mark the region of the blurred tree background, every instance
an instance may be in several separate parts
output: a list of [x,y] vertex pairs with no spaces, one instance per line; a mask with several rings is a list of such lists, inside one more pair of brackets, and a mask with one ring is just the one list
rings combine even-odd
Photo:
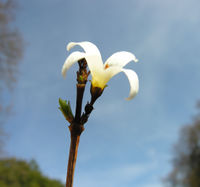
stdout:
[[5,138],[5,133],[3,127],[3,125],[10,112],[12,105],[11,97],[19,74],[19,70],[20,60],[22,59],[24,50],[24,41],[21,34],[14,25],[16,11],[18,6],[15,0],[0,0],[0,158],[0,187],[51,187],[61,187],[65,186],[59,181],[50,179],[42,175],[37,164],[34,160],[28,162],[14,158],[5,158],[3,147],[3,143]]
[[49,179],[49,178],[42,175],[37,164],[33,159],[29,162],[27,162],[22,160],[18,160],[14,158],[10,158],[8,159],[4,159],[0,160],[0,186],[3,187],[64,187],[64,185],[60,182],[56,180]]
[[200,187],[200,101],[198,104],[198,113],[193,120],[193,122],[189,125],[184,126],[181,130],[180,133],[179,139],[177,143],[174,147],[174,157],[172,161],[173,167],[172,171],[169,174],[165,180],[165,182],[166,186],[171,187]]
[[15,18],[15,14],[17,9],[17,5],[15,0],[0,0],[0,154],[2,154],[3,146],[3,140],[4,136],[3,125],[4,124],[6,119],[10,113],[11,105],[12,107],[11,97],[18,75],[18,71],[19,65],[23,55],[24,47],[24,42],[22,37],[20,33],[14,25]]

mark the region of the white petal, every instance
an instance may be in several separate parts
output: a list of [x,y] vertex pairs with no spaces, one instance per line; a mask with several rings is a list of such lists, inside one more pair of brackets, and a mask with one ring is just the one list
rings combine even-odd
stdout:
[[135,55],[129,52],[123,51],[115,53],[109,57],[106,61],[104,65],[105,68],[107,64],[109,67],[112,66],[120,66],[121,68],[123,67],[131,61],[135,61],[136,62],[138,61],[135,56]]
[[62,74],[64,78],[66,75],[66,73],[71,66],[75,63],[81,59],[85,58],[86,54],[82,52],[74,52],[70,54],[63,65],[62,70]]
[[85,60],[86,58],[87,64],[88,66],[92,76],[98,76],[99,72],[102,72],[103,70],[103,63],[100,57],[99,59],[99,56],[93,55],[86,55]]
[[101,55],[97,47],[93,43],[85,41],[86,42],[71,42],[67,45],[67,49],[68,51],[72,48],[77,45],[81,46],[88,55],[90,55],[88,54],[93,55],[91,54],[96,55],[101,57]]
[[130,100],[134,97],[135,97],[138,92],[139,88],[139,82],[137,74],[132,70],[126,69],[122,69],[122,70],[126,75],[129,81],[130,85],[130,91],[128,99],[127,97],[126,100]]
[[134,96],[135,97],[138,92],[139,88],[139,82],[137,74],[132,70],[128,69],[124,69],[120,67],[116,66],[112,66],[112,67],[106,69],[104,75],[104,79],[102,79],[100,80],[104,80],[105,84],[109,81],[112,77],[121,72],[124,72],[127,77],[129,81],[130,86],[130,90],[129,97],[125,99],[127,100],[131,100]]
[[105,75],[104,76],[108,79],[110,80],[111,78],[122,71],[122,68],[117,66],[112,66],[104,70],[105,71]]
[[123,70],[121,69],[123,68],[117,67],[111,67],[107,69],[103,69],[102,71],[97,71],[95,75],[93,76],[92,74],[92,82],[93,86],[102,88],[103,89],[106,85],[109,80],[114,76]]
[[86,42],[80,42],[78,43],[74,42],[70,42],[67,47],[67,50],[69,50],[75,46],[77,45],[81,46],[84,50],[86,55],[85,57],[89,68],[92,75],[92,76],[96,76],[96,73],[103,70],[103,64],[102,60],[101,55],[98,49],[93,43],[85,41]]

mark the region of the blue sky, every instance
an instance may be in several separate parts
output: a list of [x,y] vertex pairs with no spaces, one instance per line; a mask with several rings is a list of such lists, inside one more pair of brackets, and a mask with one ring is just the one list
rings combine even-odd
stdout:
[[[195,103],[200,97],[199,79],[200,57],[200,14],[199,10],[200,4],[198,0],[165,1],[155,0],[128,0],[124,1],[118,0],[102,1],[92,0],[50,0],[36,1],[19,0],[20,6],[17,16],[16,25],[22,33],[26,42],[25,54],[20,67],[20,77],[12,100],[14,104],[13,114],[6,123],[6,130],[10,137],[6,144],[6,149],[9,155],[29,160],[33,158],[38,162],[42,171],[48,176],[65,181],[70,139],[67,123],[58,108],[58,98],[69,99],[74,109],[76,91],[75,84],[77,65],[70,69],[66,79],[61,76],[61,68],[66,58],[70,54],[66,50],[67,43],[71,41],[90,41],[96,44],[101,52],[104,61],[113,53],[122,50],[133,52],[139,60],[138,64],[132,63],[127,66],[137,72],[140,82],[140,90],[136,98],[131,101],[126,101],[129,91],[128,79],[122,74],[117,75],[109,83],[101,98],[95,104],[95,109],[89,119],[81,138],[75,174],[74,187],[100,187],[104,186],[113,187],[162,187],[161,179],[168,173],[171,167],[170,162],[172,155],[172,145],[176,142],[180,128],[185,124],[190,122],[191,118],[195,113]],[[89,84],[83,102],[89,101]]]

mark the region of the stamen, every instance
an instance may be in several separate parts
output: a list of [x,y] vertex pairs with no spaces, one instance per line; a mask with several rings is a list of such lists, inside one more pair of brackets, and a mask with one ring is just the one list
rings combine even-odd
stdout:
[[107,63],[105,66],[105,69],[109,68],[109,65]]

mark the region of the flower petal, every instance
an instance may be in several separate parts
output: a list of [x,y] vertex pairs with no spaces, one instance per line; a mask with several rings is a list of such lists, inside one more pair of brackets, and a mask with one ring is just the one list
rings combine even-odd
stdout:
[[112,66],[104,70],[105,74],[104,72],[105,75],[104,75],[108,80],[108,81],[114,76],[122,71],[122,68],[117,66]]
[[123,67],[131,61],[135,61],[136,62],[138,61],[135,56],[135,55],[129,52],[123,51],[119,52],[117,52],[110,56],[106,61],[104,65],[105,68],[106,66],[106,65],[110,67],[111,66],[120,66],[121,68]]
[[107,83],[111,78],[117,74],[122,71],[122,68],[118,67],[111,67],[107,69],[104,69],[100,71],[95,72],[95,73],[94,77],[92,74],[92,85],[95,87],[99,87],[103,89],[104,89]]
[[99,76],[97,75],[103,71],[103,63],[101,59],[100,60],[99,56],[93,55],[86,55],[85,60],[86,58],[87,64],[88,66],[92,76]]
[[128,69],[122,69],[123,73],[124,72],[128,79],[130,84],[130,91],[128,99],[127,97],[126,100],[130,100],[134,98],[138,92],[139,88],[139,82],[137,74],[132,70]]
[[102,60],[101,55],[98,49],[93,43],[85,41],[86,42],[80,42],[78,43],[74,42],[70,42],[67,46],[67,50],[69,50],[75,46],[78,45],[80,46],[84,49],[85,53],[85,58],[87,62],[89,68],[92,75],[92,76],[96,76],[97,72],[102,71],[103,69],[103,64]]
[[81,59],[85,58],[86,54],[82,52],[74,52],[70,54],[63,65],[62,70],[62,74],[64,78],[66,75],[66,73],[71,66],[75,63]]
[[111,66],[111,67],[105,70],[104,78],[104,82],[106,82],[105,85],[112,77],[121,72],[124,72],[127,77],[129,81],[130,86],[130,90],[129,97],[125,99],[128,100],[130,100],[134,98],[138,92],[139,88],[139,82],[137,74],[132,70],[128,69],[124,69],[117,66]]
[[74,47],[74,46],[78,45],[82,47],[86,53],[86,54],[90,55],[88,54],[93,55],[91,54],[96,55],[101,57],[101,55],[97,47],[93,43],[86,41],[82,42],[71,42],[67,45],[67,49],[68,51]]

